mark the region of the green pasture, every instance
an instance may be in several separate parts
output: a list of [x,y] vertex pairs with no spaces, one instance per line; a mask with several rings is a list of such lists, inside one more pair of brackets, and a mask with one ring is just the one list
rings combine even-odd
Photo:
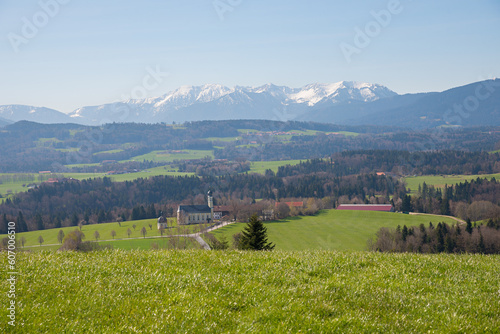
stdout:
[[203,138],[204,140],[214,142],[228,142],[226,143],[237,141],[241,139],[241,137],[209,137],[207,138]]
[[[150,237],[158,237],[162,235],[157,228],[157,219],[146,219],[148,220],[129,221],[118,223],[117,222],[111,223],[95,224],[83,225],[81,229],[85,236],[85,241],[104,241],[106,240],[114,242],[121,239],[132,239],[136,238],[145,239],[141,233],[142,228],[146,227],[146,240]],[[67,227],[26,232],[16,234],[16,240],[20,243],[23,236],[26,240],[25,244],[25,248],[43,248],[55,244],[59,244],[57,237],[59,230],[63,230],[65,235],[74,230],[80,228],[77,226]],[[206,225],[191,225],[187,226],[183,225],[178,226],[176,222],[176,218],[168,218],[171,227],[165,230],[163,236],[186,234],[197,232],[206,227]],[[130,240],[125,240],[121,243],[115,243],[116,247],[120,248],[119,245],[130,243]],[[40,235],[44,240],[41,247],[38,241]],[[96,240],[94,235],[95,231],[99,232],[100,237]],[[113,238],[111,235],[111,231],[115,231],[117,235]],[[127,232],[129,228],[131,232],[130,237]]]
[[[282,220],[269,222],[265,222],[268,232],[268,240],[276,244],[276,249],[287,250],[309,250],[313,249],[324,250],[355,250],[365,250],[369,239],[374,237],[377,231],[382,227],[412,226],[427,225],[431,222],[435,225],[439,222],[445,222],[451,225],[457,222],[450,218],[428,215],[424,216],[382,212],[339,210],[323,210],[314,216],[304,216],[292,217]],[[232,243],[232,235],[242,231],[246,224],[242,223],[235,223],[212,232],[217,238],[223,235]]]
[[404,178],[407,184],[407,188],[411,189],[412,194],[418,192],[418,186],[423,184],[424,182],[428,185],[432,185],[436,187],[443,188],[447,185],[448,186],[478,178],[486,178],[490,179],[494,177],[498,180],[500,177],[500,173],[498,174],[470,175],[432,175],[409,177]]
[[[0,173],[0,193],[3,197],[20,192],[28,191],[27,184],[38,184],[51,178],[61,176],[67,178],[73,178],[78,180],[82,180],[92,178],[96,178],[109,177],[112,181],[117,182],[132,181],[139,178],[146,178],[163,175],[168,176],[175,176],[196,175],[193,173],[189,173],[173,171],[174,169],[169,166],[160,166],[138,172],[125,174],[109,175],[106,173],[65,173],[43,174],[44,175],[36,174],[8,173]],[[2,176],[6,176],[7,180],[2,180]],[[0,197],[0,201],[4,200]]]
[[299,164],[299,163],[304,160],[284,160],[280,161],[259,161],[251,162],[251,167],[250,172],[264,174],[267,169],[270,169],[277,173],[278,167],[282,166],[291,165],[295,165]]
[[153,151],[149,153],[142,155],[134,157],[126,161],[140,161],[147,160],[155,162],[172,162],[175,160],[188,160],[201,159],[207,156],[214,158],[213,151],[209,150],[179,150],[183,153],[174,153],[167,151]]
[[78,148],[55,148],[56,151],[65,152],[75,152],[79,150]]
[[70,168],[76,167],[74,168],[86,167],[99,166],[102,164],[98,163],[90,163],[86,164],[85,163],[81,164],[72,164],[64,165],[65,167]]
[[329,132],[326,134],[340,134],[344,135],[348,137],[354,137],[359,136],[359,133],[352,132],[348,131],[339,131],[337,132]]
[[[30,184],[37,184],[47,180],[53,176],[45,174],[23,173],[18,173],[14,174],[8,173],[0,173],[0,193],[3,197],[20,192],[23,192],[28,190],[27,186]],[[4,199],[0,198],[0,202]]]
[[[186,250],[139,251],[108,250],[88,253],[68,252],[20,252],[16,257],[15,328],[8,325],[7,306],[0,309],[1,328],[7,333],[496,333],[500,332],[500,307],[499,288],[500,256],[438,254],[434,255],[363,252],[311,251],[294,252],[282,251],[259,252]],[[3,278],[0,282],[0,304],[9,306],[10,281]],[[7,252],[0,252],[0,262],[7,263]]]
[[43,145],[46,143],[59,143],[63,141],[56,138],[39,138],[37,141],[38,144]]
[[106,154],[110,154],[123,152],[125,150],[123,149],[114,149],[112,150],[102,151],[93,153],[93,155]]

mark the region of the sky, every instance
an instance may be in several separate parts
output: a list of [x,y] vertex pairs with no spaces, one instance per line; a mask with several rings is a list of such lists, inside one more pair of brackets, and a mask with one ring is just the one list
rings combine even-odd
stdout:
[[325,0],[135,0],[0,0],[0,105],[19,104],[51,108],[68,113],[80,107],[108,103],[132,97],[153,97],[162,95],[183,85],[221,84],[227,86],[258,86],[268,83],[297,87],[312,83],[331,83],[345,80],[382,84],[400,94],[444,90],[474,82],[500,76],[500,1],[426,0],[347,1]]

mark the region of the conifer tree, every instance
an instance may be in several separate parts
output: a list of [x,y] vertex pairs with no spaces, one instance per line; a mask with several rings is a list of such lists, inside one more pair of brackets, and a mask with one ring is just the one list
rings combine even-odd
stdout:
[[44,226],[43,221],[41,215],[37,213],[35,217],[35,225],[37,226],[37,230],[44,230],[45,227]]
[[8,222],[9,222],[7,218],[5,213],[4,212],[2,222],[0,226],[0,234],[7,234],[8,232]]
[[470,218],[467,218],[466,225],[466,226],[465,230],[470,234],[472,234],[472,226]]
[[255,250],[271,250],[276,246],[267,240],[267,229],[262,222],[258,219],[257,215],[253,215],[250,219],[242,233],[241,244],[242,249]]
[[24,219],[23,215],[21,211],[19,211],[17,221],[16,232],[27,232],[28,230],[27,225]]

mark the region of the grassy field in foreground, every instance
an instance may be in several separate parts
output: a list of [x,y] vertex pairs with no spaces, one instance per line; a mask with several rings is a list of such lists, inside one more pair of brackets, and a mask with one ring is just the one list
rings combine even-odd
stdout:
[[408,177],[404,178],[407,184],[407,188],[410,188],[412,193],[416,193],[418,190],[418,186],[423,184],[424,181],[428,185],[432,185],[436,187],[444,188],[446,184],[448,186],[478,178],[478,177],[491,179],[494,176],[497,180],[500,179],[500,173],[497,174],[471,175],[432,175],[412,177]]
[[[315,216],[293,217],[278,221],[264,223],[268,231],[268,240],[276,244],[276,249],[289,250],[308,250],[312,249],[331,250],[364,250],[369,239],[375,236],[376,232],[382,227],[397,227],[398,225],[417,226],[422,223],[427,225],[431,221],[436,224],[443,221],[451,224],[455,223],[454,219],[436,216],[423,216],[381,212],[338,210],[324,210]],[[217,237],[224,235],[228,241],[232,241],[232,235],[243,230],[246,224],[242,223],[236,223],[212,232]]]
[[[16,268],[18,272],[16,287],[16,328],[7,325],[7,306],[0,309],[1,329],[13,333],[311,333],[498,333],[500,329],[500,293],[499,288],[500,256],[458,255],[387,254],[362,252],[350,253],[327,251],[297,252],[274,251],[270,252],[164,251],[114,251],[84,253],[62,252],[21,253],[17,255]],[[9,305],[7,293],[0,294],[0,305]],[[6,292],[9,288],[7,280],[1,279],[0,290]],[[1,252],[0,261],[7,263],[6,253]]]

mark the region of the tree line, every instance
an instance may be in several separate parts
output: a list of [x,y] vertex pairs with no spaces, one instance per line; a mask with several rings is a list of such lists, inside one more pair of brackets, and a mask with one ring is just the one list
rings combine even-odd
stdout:
[[214,193],[215,201],[225,198],[254,201],[258,199],[279,200],[285,198],[330,198],[331,203],[340,197],[351,199],[379,198],[383,202],[388,203],[389,197],[397,191],[402,191],[405,187],[400,182],[389,177],[372,174],[337,177],[323,173],[299,176],[279,177],[270,171],[266,175],[254,174],[239,174],[216,177],[178,176],[179,177],[159,176],[146,179],[140,178],[133,181],[113,182],[107,177],[79,181],[70,179],[51,184],[42,184],[36,188],[7,199],[0,206],[0,213],[6,215],[8,219],[20,219],[26,222],[26,230],[33,230],[66,226],[75,226],[83,220],[87,224],[115,221],[119,218],[126,220],[143,217],[152,217],[146,212],[153,212],[150,205],[157,205],[152,209],[167,211],[167,206],[171,209],[182,202],[194,204],[194,200],[211,189]]
[[340,175],[348,175],[364,173],[382,172],[400,175],[473,174],[491,174],[500,172],[500,153],[474,152],[447,150],[423,152],[415,152],[391,150],[358,150],[335,153],[325,159],[312,159],[298,164],[279,167],[277,176],[287,176],[320,172],[328,172]]
[[494,179],[479,178],[449,186],[445,185],[444,189],[437,188],[424,182],[418,189],[416,196],[398,194],[394,199],[395,206],[397,210],[409,212],[417,212],[450,215],[474,221],[500,217],[500,198],[498,195],[500,192],[500,182]]
[[417,227],[398,226],[396,229],[382,228],[377,232],[375,241],[369,242],[369,248],[374,251],[389,252],[439,253],[471,253],[494,254],[500,254],[500,220],[495,220],[490,219],[486,225],[473,226],[469,220],[465,226],[458,224],[451,226],[445,223],[439,223],[435,227],[431,222],[427,227],[423,224]]

